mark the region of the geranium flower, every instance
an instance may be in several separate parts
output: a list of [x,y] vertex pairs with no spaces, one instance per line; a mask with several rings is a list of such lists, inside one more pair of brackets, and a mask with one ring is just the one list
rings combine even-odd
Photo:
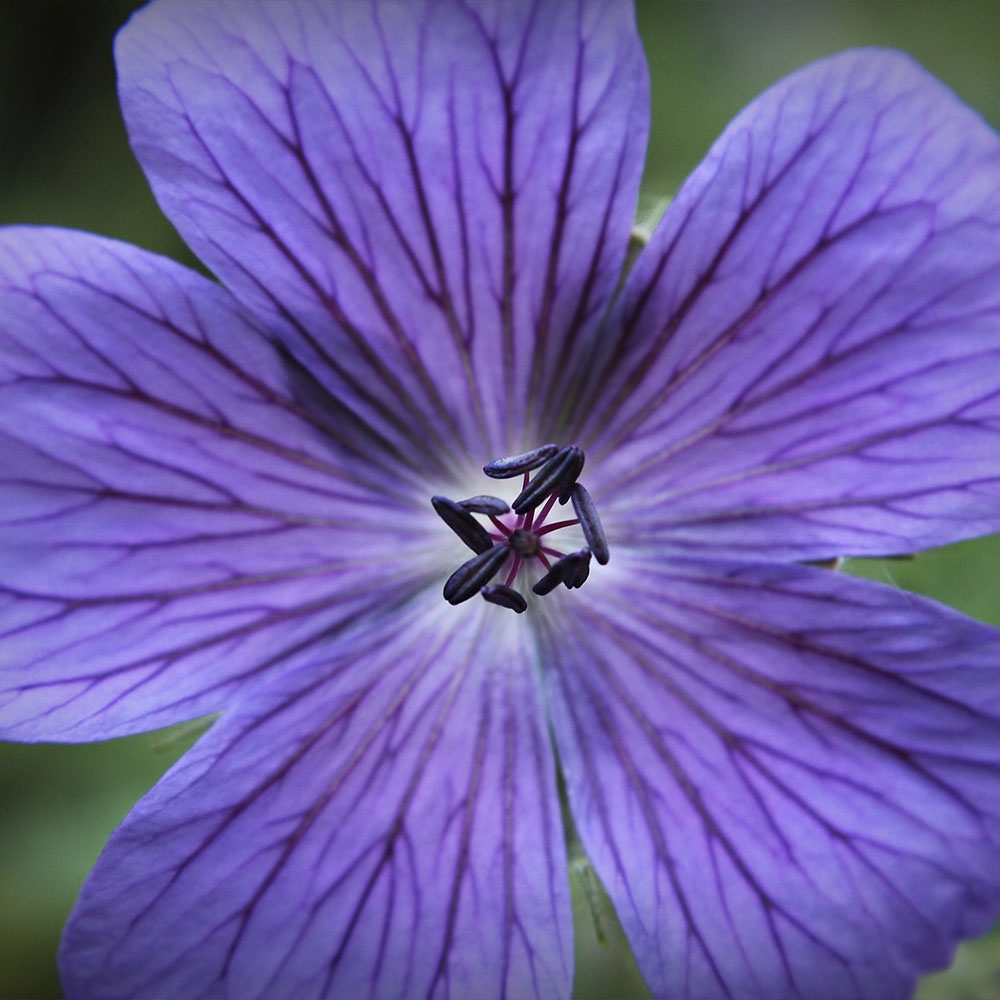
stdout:
[[60,966],[69,997],[568,997],[573,951],[560,780],[580,840],[609,893],[652,992],[675,998],[890,998],[906,996],[919,972],[946,963],[958,939],[984,930],[1000,908],[1000,634],[927,600],[806,564],[843,555],[901,554],[1000,529],[1000,142],[981,120],[905,55],[873,50],[835,55],[780,82],[735,119],[679,193],[621,286],[649,116],[645,64],[627,2],[250,3],[154,3],[134,16],[117,41],[122,106],[134,148],[164,210],[221,285],[136,248],[83,233],[16,227],[0,235],[0,611],[3,735],[19,740],[103,740],[215,712],[219,719],[121,824],[91,874],[65,933]]

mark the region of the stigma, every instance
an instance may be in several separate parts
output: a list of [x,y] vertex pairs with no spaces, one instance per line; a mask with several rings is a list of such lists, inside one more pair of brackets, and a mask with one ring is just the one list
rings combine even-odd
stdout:
[[[525,598],[514,586],[524,568],[534,562],[545,571],[530,589],[539,597],[552,593],[561,583],[568,589],[580,588],[589,577],[591,559],[604,566],[610,557],[607,540],[591,496],[579,480],[586,459],[580,447],[546,444],[525,453],[497,459],[484,466],[482,471],[491,479],[511,479],[522,476],[521,491],[511,504],[496,496],[480,495],[456,502],[438,495],[430,499],[437,514],[476,555],[457,568],[444,585],[443,596],[455,606],[480,594],[487,602],[521,614],[529,607]],[[565,553],[553,545],[550,536],[569,526],[579,526],[587,543],[585,548]],[[557,501],[562,506],[571,501],[575,518],[551,519]],[[489,528],[475,518],[475,513],[489,518]],[[503,583],[494,582],[503,573]]]

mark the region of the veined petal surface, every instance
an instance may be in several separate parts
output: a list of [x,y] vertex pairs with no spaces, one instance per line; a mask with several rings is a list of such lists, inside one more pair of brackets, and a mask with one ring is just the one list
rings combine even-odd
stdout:
[[[222,718],[137,806],[114,835],[85,887],[64,937],[60,966],[69,997],[300,1000],[325,998],[569,997],[572,969],[572,930],[565,854],[552,757],[539,684],[517,624],[486,603],[456,611],[428,592],[355,640],[336,641],[307,666],[287,673]],[[510,637],[496,632],[514,624]]]
[[419,555],[423,528],[433,532],[435,517],[374,462],[357,459],[344,424],[299,402],[277,351],[225,290],[182,267],[134,248],[85,234],[39,229],[0,230],[0,450],[0,715],[4,737],[31,740],[104,738],[179,721],[229,705],[242,680],[268,670],[282,658],[350,623],[365,609],[377,615],[424,578]]
[[555,734],[573,816],[587,851],[613,900],[653,995],[697,1000],[903,1000],[920,972],[946,964],[958,939],[986,930],[1000,900],[1000,633],[914,595],[814,568],[692,561],[661,562],[616,552],[619,579],[606,584],[607,573],[587,583],[602,592],[581,610],[576,628],[543,642]]
[[625,0],[485,0],[415,0],[405,3],[205,2],[156,4],[137,13],[118,37],[117,52],[122,105],[133,147],[164,210],[199,256],[235,293],[274,326],[327,385],[404,452],[460,450],[483,461],[537,442],[533,425],[578,342],[590,336],[618,279],[631,225],[648,126],[647,77],[631,5]]
[[591,413],[590,456],[608,476],[608,490],[641,530],[642,542],[756,559],[904,553],[1000,529],[1000,139],[980,118],[912,60],[898,53],[864,49],[832,57],[794,74],[768,91],[734,120],[677,196],[629,278],[596,377],[605,381],[601,407]]

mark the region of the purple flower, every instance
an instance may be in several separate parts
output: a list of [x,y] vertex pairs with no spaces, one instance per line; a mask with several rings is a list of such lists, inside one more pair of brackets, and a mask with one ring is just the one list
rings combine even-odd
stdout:
[[[896,999],[1000,911],[1000,634],[927,600],[805,564],[838,556],[900,554],[1000,529],[1000,140],[907,56],[869,49],[831,57],[777,84],[734,120],[675,199],[618,293],[638,187],[648,113],[647,75],[629,4],[622,2],[239,3],[155,3],[134,16],[117,41],[122,105],[134,148],[166,213],[222,285],[138,249],[86,234],[22,227],[0,233],[0,714],[8,739],[80,741],[111,738],[217,712],[219,720],[125,819],[96,865],[66,930],[60,963],[70,998],[567,997],[573,949],[558,772],[580,841],[608,891],[653,993],[676,998]],[[525,475],[490,480],[483,465],[549,443]]]

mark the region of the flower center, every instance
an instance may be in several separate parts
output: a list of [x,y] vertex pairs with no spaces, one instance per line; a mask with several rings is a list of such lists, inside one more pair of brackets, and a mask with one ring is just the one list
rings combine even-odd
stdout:
[[533,531],[522,528],[518,528],[512,531],[507,541],[514,553],[518,556],[529,558],[537,555],[541,548],[541,536]]
[[[578,478],[584,466],[584,453],[579,447],[547,444],[528,452],[495,460],[482,468],[491,479],[508,479],[523,476],[521,491],[511,504],[493,495],[480,495],[456,502],[438,495],[431,498],[432,505],[442,519],[477,555],[461,565],[446,581],[443,592],[445,599],[456,606],[478,594],[490,603],[521,613],[527,609],[527,600],[514,586],[522,567],[536,559],[546,573],[532,585],[532,593],[543,597],[562,583],[568,589],[580,588],[589,576],[591,556],[603,565],[609,561],[608,545],[592,499]],[[578,551],[564,553],[550,544],[549,534],[578,524],[588,545]],[[550,522],[548,518],[557,502],[562,506],[571,501],[576,517]],[[488,530],[474,515],[486,515],[493,530]],[[507,566],[504,583],[491,583]]]

